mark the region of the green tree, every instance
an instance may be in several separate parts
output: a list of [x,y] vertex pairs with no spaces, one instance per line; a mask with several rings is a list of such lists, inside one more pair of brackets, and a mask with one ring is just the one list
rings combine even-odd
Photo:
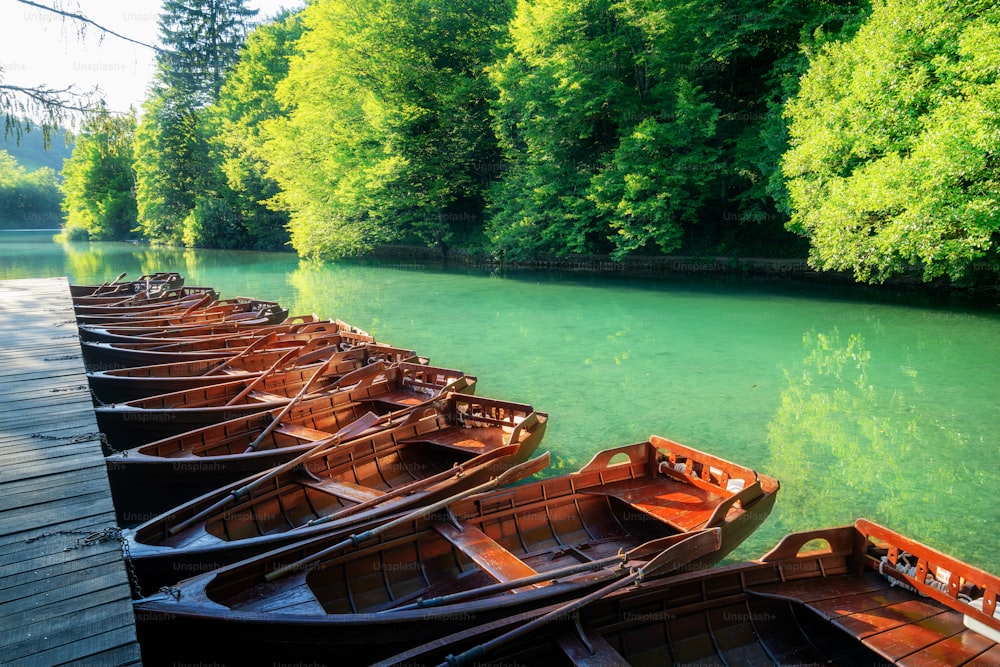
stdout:
[[145,102],[143,117],[135,133],[135,163],[137,209],[139,226],[145,237],[151,240],[171,244],[183,243],[184,222],[195,205],[196,193],[202,189],[208,156],[207,147],[201,139],[198,113],[180,93],[173,89],[159,89],[150,93]]
[[942,0],[876,0],[871,15],[853,39],[826,45],[813,58],[798,95],[787,106],[791,147],[782,160],[792,210],[790,228],[810,238],[810,263],[822,269],[851,270],[859,280],[877,282],[916,267],[927,281],[942,276],[960,280],[985,258],[994,258],[1000,219],[997,191],[1000,178],[1000,83],[996,66],[1000,45],[1000,9],[992,2],[949,3]]
[[232,194],[232,212],[239,217],[250,247],[263,250],[278,250],[289,243],[287,212],[267,207],[265,203],[280,192],[276,182],[268,177],[261,133],[261,122],[283,116],[284,112],[275,96],[277,86],[287,75],[289,58],[297,52],[296,43],[304,30],[299,14],[286,12],[272,22],[258,26],[247,38],[239,59],[226,78],[217,103],[209,109],[209,120],[213,129],[209,140],[214,161],[218,163]]
[[493,192],[490,230],[498,254],[515,257],[540,253],[578,253],[609,252],[618,257],[641,250],[669,252],[680,245],[684,226],[695,223],[719,176],[719,149],[715,138],[719,112],[709,94],[698,84],[699,70],[688,66],[706,37],[692,27],[697,9],[685,3],[619,2],[612,0],[542,0],[520,2],[510,28],[509,52],[489,73],[500,94],[494,110],[496,132],[508,162],[504,177]]
[[494,109],[495,130],[508,162],[501,182],[493,189],[490,229],[498,254],[512,256],[551,253],[609,252],[618,257],[637,252],[668,252],[686,244],[700,251],[738,251],[749,246],[795,241],[784,229],[781,211],[784,194],[777,161],[787,146],[781,108],[805,62],[799,51],[849,28],[858,10],[858,2],[777,2],[764,5],[756,0],[673,2],[658,0],[521,0],[510,26],[507,56],[489,71],[499,97]]
[[217,100],[226,74],[236,61],[249,19],[257,11],[246,9],[244,0],[166,0],[158,23],[164,48],[157,55],[157,75],[146,101],[142,120],[136,133],[135,164],[139,226],[150,240],[174,244],[240,247],[246,240],[237,216],[227,207],[232,197],[221,171],[211,159],[208,142],[211,129],[207,122],[206,107]]
[[63,193],[62,208],[65,217],[64,226],[66,232],[73,237],[79,236],[74,230],[81,230],[88,238],[96,240],[122,240],[132,235],[137,223],[137,212],[135,194],[135,181],[132,167],[134,158],[133,139],[136,127],[135,113],[124,116],[94,116],[83,125],[81,133],[76,136],[73,152],[63,165],[61,189]]
[[29,172],[4,150],[0,150],[0,213],[3,225],[8,227],[51,228],[58,226],[60,201],[61,197],[55,173],[52,169],[45,167]]
[[251,19],[259,12],[247,8],[245,0],[164,0],[159,20],[159,31],[163,49],[158,60],[158,78],[165,87],[175,89],[185,96],[195,108],[207,106],[218,99],[226,74],[236,62]]
[[505,3],[494,0],[391,2],[333,0],[308,5],[303,14],[306,30],[298,44],[302,54],[292,59],[288,76],[278,87],[278,99],[288,108],[288,115],[265,123],[264,155],[271,166],[268,173],[281,185],[273,204],[289,212],[292,244],[300,254],[311,256],[341,256],[363,251],[390,239],[413,238],[446,250],[455,239],[473,239],[481,224],[482,190],[491,173],[482,165],[496,163],[497,155],[488,120],[489,82],[481,75],[510,12]]

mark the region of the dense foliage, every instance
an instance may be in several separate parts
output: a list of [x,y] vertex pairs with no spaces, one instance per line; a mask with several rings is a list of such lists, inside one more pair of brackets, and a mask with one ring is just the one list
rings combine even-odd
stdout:
[[987,258],[995,257],[1000,220],[1000,108],[1000,8],[993,2],[950,3],[943,0],[879,0],[855,39],[828,45],[814,58],[799,95],[788,106],[792,147],[783,162],[791,198],[793,227],[810,236],[812,261],[823,268],[852,270],[861,280],[880,280],[915,265],[927,279],[945,275],[957,280]]
[[60,202],[61,198],[55,172],[50,167],[44,167],[31,171],[27,170],[5,150],[0,150],[0,228],[57,228],[60,220]]
[[479,165],[497,161],[497,145],[490,132],[487,101],[491,94],[483,70],[491,61],[492,49],[509,17],[509,8],[496,0],[477,0],[461,3],[446,0],[314,2],[302,12],[306,30],[298,44],[301,54],[292,59],[287,79],[278,86],[278,97],[289,113],[265,125],[264,155],[281,190],[274,201],[291,214],[292,243],[301,255],[336,256],[364,251],[383,241],[411,237],[446,250],[455,238],[467,242],[481,226],[482,200],[487,176]]
[[72,238],[87,238],[95,240],[123,240],[132,236],[137,220],[133,166],[133,138],[136,126],[135,115],[117,117],[99,115],[88,120],[76,138],[72,155],[65,163],[62,170],[62,209],[65,216],[65,233]]
[[818,268],[853,271],[860,280],[879,280],[917,268],[926,279],[996,273],[996,187],[1000,129],[998,8],[979,0],[961,6],[941,0],[772,0],[463,0],[313,0],[244,34],[251,13],[240,0],[169,0],[160,24],[165,49],[134,140],[138,229],[149,240],[189,245],[275,249],[290,243],[300,255],[327,259],[359,254],[387,242],[422,243],[446,253],[454,246],[511,260],[550,255],[606,253],[615,258],[658,253],[809,256]]
[[135,143],[136,194],[139,226],[145,236],[155,241],[193,246],[244,247],[250,243],[241,218],[229,206],[234,198],[218,165],[210,159],[209,137],[212,132],[206,107],[218,100],[225,76],[236,62],[247,26],[246,21],[256,12],[246,8],[244,0],[166,0],[160,19],[160,32],[164,47],[157,55],[158,72],[145,104]]
[[247,247],[263,250],[278,250],[289,242],[287,212],[265,205],[281,192],[276,182],[267,175],[269,165],[264,156],[263,122],[285,117],[285,112],[276,99],[277,86],[287,75],[289,58],[297,52],[297,42],[303,31],[303,22],[297,14],[286,12],[270,23],[261,25],[248,36],[239,59],[228,76],[217,101],[208,111],[212,130],[209,140],[213,161],[218,164],[232,195],[228,204],[233,214],[239,218],[248,240]]

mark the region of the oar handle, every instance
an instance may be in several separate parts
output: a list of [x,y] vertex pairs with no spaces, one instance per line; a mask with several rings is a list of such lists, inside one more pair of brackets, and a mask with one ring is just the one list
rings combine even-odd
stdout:
[[211,294],[206,294],[199,299],[189,307],[183,311],[180,315],[180,317],[184,317],[189,315],[211,301],[213,297]]

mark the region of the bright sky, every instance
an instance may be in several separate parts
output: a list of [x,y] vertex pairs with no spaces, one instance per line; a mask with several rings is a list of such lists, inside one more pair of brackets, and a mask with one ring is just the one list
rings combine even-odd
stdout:
[[[92,90],[96,86],[102,89],[110,110],[127,111],[131,105],[139,110],[154,71],[154,51],[105,33],[90,24],[82,37],[77,34],[80,23],[14,0],[0,0],[0,79],[4,84],[31,87],[45,85],[52,89],[73,85],[80,92]],[[34,0],[39,4],[57,5],[66,11],[80,13],[99,24],[124,36],[149,44],[158,44],[157,19],[162,6],[159,0]],[[247,0],[246,6],[259,10],[258,20],[273,16],[283,8],[297,8],[305,4],[300,0]]]

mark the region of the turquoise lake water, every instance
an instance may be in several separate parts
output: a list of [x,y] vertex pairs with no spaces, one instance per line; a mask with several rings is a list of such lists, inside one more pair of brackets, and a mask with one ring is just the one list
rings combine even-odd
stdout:
[[603,448],[640,441],[655,433],[755,468],[780,480],[782,487],[773,515],[732,557],[759,557],[787,532],[845,524],[864,516],[995,573],[1000,573],[1000,513],[995,498],[1000,461],[1000,313],[865,295],[856,291],[800,284],[695,274],[656,281],[530,273],[505,274],[372,263],[315,264],[289,254],[165,249],[114,243],[59,245],[46,233],[0,232],[0,279],[65,276],[73,283],[100,283],[126,271],[131,278],[157,269],[183,272],[189,285],[212,285],[226,297],[247,296],[278,300],[294,314],[310,313],[343,319],[370,332],[380,341],[415,350],[436,365],[459,369],[478,377],[477,394],[532,404],[551,418],[542,448],[553,455],[549,475],[574,470]]

